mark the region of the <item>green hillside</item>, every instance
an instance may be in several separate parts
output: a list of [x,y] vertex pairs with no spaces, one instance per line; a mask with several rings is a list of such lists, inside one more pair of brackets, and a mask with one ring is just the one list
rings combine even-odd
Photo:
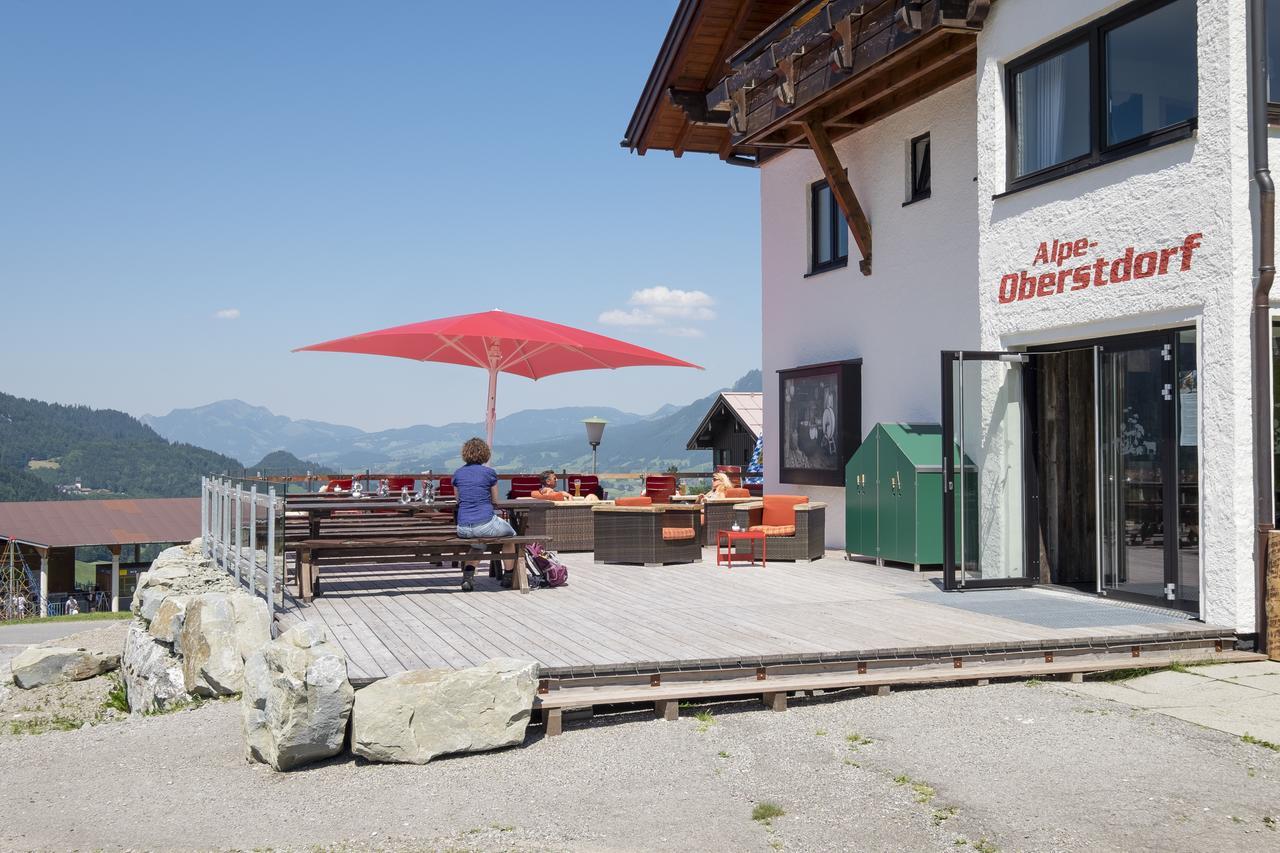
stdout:
[[162,497],[197,496],[201,474],[240,471],[237,460],[187,444],[170,443],[125,412],[48,403],[0,393],[0,500],[47,500],[61,497],[54,485],[80,482],[85,489],[97,492],[96,496]]

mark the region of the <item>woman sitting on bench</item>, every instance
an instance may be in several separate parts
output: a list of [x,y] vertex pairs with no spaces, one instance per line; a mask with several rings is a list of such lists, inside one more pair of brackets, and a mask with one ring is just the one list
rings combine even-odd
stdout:
[[[464,443],[461,453],[464,466],[455,472],[452,480],[457,496],[457,536],[466,539],[481,538],[485,539],[515,536],[515,531],[509,523],[496,515],[494,504],[498,499],[498,474],[486,464],[492,456],[486,441],[473,437]],[[469,592],[474,589],[475,565],[466,564],[463,571],[462,591]]]

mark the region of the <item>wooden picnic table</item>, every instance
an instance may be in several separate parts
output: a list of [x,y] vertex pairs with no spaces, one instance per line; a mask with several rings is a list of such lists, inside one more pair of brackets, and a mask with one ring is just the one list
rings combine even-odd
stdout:
[[313,539],[321,538],[321,521],[339,516],[345,521],[380,519],[390,515],[414,517],[451,515],[456,509],[456,500],[439,500],[433,503],[414,502],[402,503],[398,497],[371,497],[373,498],[306,500],[287,501],[286,506],[286,525],[289,521],[288,513],[305,513],[308,527],[308,538]]

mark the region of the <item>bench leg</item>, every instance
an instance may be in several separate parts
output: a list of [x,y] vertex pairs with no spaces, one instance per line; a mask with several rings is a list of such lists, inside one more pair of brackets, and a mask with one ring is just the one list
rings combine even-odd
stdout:
[[523,594],[529,593],[528,574],[524,561],[523,550],[516,546],[510,557],[513,575],[512,584],[512,589],[517,589]]
[[563,731],[563,720],[562,709],[558,708],[544,709],[544,719],[545,737],[552,737],[561,735]]
[[298,581],[299,597],[306,603],[310,603],[314,597],[314,592],[313,579],[315,571],[315,565],[311,560],[309,554],[305,560],[300,561],[300,566],[298,574]]
[[674,721],[678,719],[678,700],[657,700],[655,703],[655,709],[656,717],[668,721]]
[[888,685],[878,685],[865,688],[868,695],[880,696],[888,696],[891,692],[891,687]]
[[769,692],[762,695],[763,704],[771,710],[777,712],[785,711],[787,708],[787,692],[781,691],[779,692]]

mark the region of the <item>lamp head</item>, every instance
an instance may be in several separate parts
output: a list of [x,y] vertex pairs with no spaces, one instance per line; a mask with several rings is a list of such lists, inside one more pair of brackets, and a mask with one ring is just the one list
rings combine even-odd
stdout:
[[607,421],[597,417],[584,419],[588,442],[592,447],[596,447],[601,443],[602,437]]

